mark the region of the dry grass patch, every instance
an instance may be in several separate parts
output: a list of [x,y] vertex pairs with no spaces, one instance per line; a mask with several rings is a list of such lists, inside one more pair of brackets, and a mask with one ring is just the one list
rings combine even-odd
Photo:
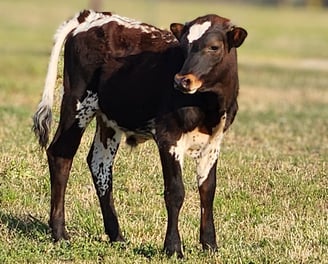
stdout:
[[319,89],[301,89],[298,87],[291,87],[283,91],[278,88],[258,87],[243,85],[240,90],[239,103],[241,112],[245,111],[249,111],[261,112],[266,111],[271,108],[273,108],[278,112],[286,112],[286,110],[291,109],[295,111],[306,111],[306,106],[318,104],[319,105],[328,105],[328,91]]

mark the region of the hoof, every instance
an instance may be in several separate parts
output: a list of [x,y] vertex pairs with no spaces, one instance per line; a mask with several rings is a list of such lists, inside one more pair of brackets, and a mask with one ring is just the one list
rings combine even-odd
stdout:
[[61,227],[53,228],[52,229],[52,237],[55,243],[56,242],[57,242],[61,240],[69,240],[70,238],[70,237],[64,226]]
[[165,253],[169,258],[176,254],[177,259],[182,259],[184,256],[182,252],[182,251],[181,247],[164,247],[164,251]]
[[117,243],[115,242],[122,243],[126,242],[126,240],[125,239],[120,233],[116,238],[112,240],[111,238],[110,241],[112,243]]
[[218,247],[216,243],[210,243],[212,244],[208,243],[202,243],[202,247],[204,251],[216,252],[218,251]]

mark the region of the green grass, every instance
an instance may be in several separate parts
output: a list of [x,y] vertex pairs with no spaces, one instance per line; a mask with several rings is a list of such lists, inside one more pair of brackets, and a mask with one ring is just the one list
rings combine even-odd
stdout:
[[[199,218],[199,201],[193,163],[187,159],[184,178],[187,196],[180,217],[180,228],[184,246],[186,263],[328,263],[328,182],[327,173],[328,151],[328,49],[327,10],[307,9],[260,8],[247,6],[200,2],[192,4],[187,2],[157,1],[158,5],[145,1],[106,1],[105,9],[167,27],[170,22],[183,22],[206,13],[217,13],[230,18],[237,24],[246,28],[250,34],[239,51],[241,87],[239,101],[240,109],[235,122],[225,137],[218,169],[218,186],[215,199],[215,221],[220,249],[216,254],[202,253],[198,240]],[[149,263],[181,263],[174,258],[168,260],[162,252],[166,223],[166,215],[163,197],[163,183],[157,150],[153,142],[148,142],[133,150],[123,144],[116,159],[114,182],[115,198],[122,230],[128,241],[124,244],[109,244],[103,230],[101,215],[91,178],[85,160],[93,134],[94,124],[88,129],[74,162],[67,191],[66,208],[67,226],[72,238],[69,242],[52,243],[47,224],[49,209],[49,177],[45,154],[40,152],[31,130],[31,117],[40,99],[54,33],[57,26],[68,17],[87,6],[87,1],[79,1],[3,0],[0,4],[0,152],[0,263]]]

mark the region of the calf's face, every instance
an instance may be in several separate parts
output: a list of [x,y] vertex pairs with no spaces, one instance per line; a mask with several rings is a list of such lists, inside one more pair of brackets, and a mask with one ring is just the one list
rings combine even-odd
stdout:
[[206,87],[209,78],[214,78],[209,74],[213,72],[217,73],[225,70],[227,66],[224,59],[230,52],[232,48],[237,48],[242,44],[248,33],[242,28],[233,26],[229,20],[213,15],[207,15],[209,16],[202,17],[184,25],[177,23],[171,24],[171,30],[176,37],[178,39],[185,54],[185,62],[180,72],[175,75],[175,87],[185,93],[191,94],[200,91],[204,91],[210,87]]

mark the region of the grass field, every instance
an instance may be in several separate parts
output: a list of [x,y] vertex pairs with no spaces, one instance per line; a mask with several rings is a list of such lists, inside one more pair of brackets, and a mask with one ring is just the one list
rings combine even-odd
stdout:
[[167,28],[170,22],[183,22],[206,13],[215,13],[231,18],[234,22],[248,30],[249,35],[239,52],[241,89],[239,98],[240,110],[235,122],[227,134],[223,146],[218,169],[218,186],[215,201],[215,221],[220,249],[216,254],[203,253],[198,243],[199,215],[199,200],[192,161],[186,160],[185,177],[186,197],[180,219],[180,228],[185,250],[185,260],[167,259],[161,251],[166,227],[166,215],[163,197],[163,184],[158,156],[154,143],[148,142],[133,150],[122,145],[115,164],[114,189],[120,223],[128,243],[110,246],[104,233],[99,206],[85,159],[93,134],[93,124],[84,138],[74,163],[67,192],[66,205],[67,226],[72,238],[70,242],[52,243],[47,224],[49,207],[49,177],[45,154],[40,152],[31,130],[31,119],[41,95],[54,33],[59,23],[87,6],[87,1],[1,0],[0,5],[0,258],[1,263],[179,263],[328,263],[328,180],[327,176],[328,148],[328,10],[314,9],[302,9],[264,8],[201,2],[197,4],[156,1],[107,1],[104,7],[124,15],[154,23]]

